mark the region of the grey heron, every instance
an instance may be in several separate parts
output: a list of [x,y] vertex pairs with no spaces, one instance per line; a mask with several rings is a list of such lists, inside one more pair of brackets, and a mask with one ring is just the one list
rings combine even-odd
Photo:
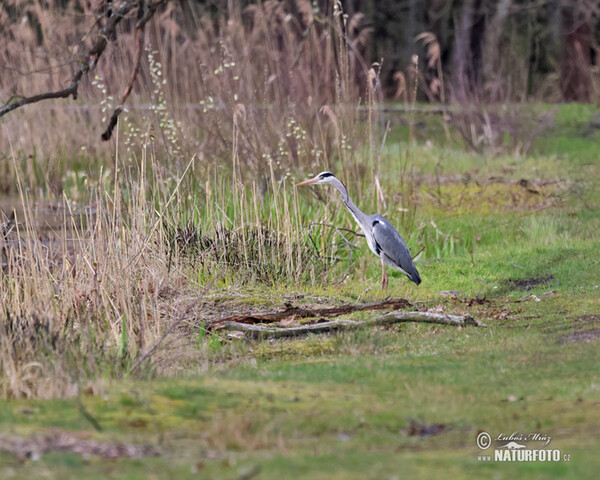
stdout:
[[371,251],[380,258],[382,265],[382,289],[387,289],[388,281],[386,266],[398,269],[417,285],[421,283],[421,278],[412,260],[409,250],[400,234],[388,220],[380,214],[366,215],[352,201],[344,184],[330,172],[326,171],[311,179],[301,182],[296,186],[315,184],[329,184],[333,186],[339,191],[342,201],[364,233],[368,245]]

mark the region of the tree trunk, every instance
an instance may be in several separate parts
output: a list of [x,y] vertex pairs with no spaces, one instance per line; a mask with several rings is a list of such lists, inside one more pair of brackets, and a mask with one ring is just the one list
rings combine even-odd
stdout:
[[455,48],[453,58],[452,91],[455,99],[461,103],[476,100],[478,96],[481,79],[482,55],[485,37],[486,22],[483,0],[466,0],[460,12],[455,35]]
[[572,5],[564,5],[561,14],[563,46],[560,79],[560,88],[565,101],[589,102],[591,98],[592,38],[592,29],[590,25],[590,21],[583,12]]

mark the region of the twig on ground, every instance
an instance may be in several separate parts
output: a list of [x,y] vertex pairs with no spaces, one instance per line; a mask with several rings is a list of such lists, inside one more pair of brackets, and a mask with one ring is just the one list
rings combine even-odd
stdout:
[[358,311],[385,309],[387,308],[397,309],[413,306],[407,299],[397,299],[395,300],[386,300],[381,302],[352,305],[345,305],[334,307],[314,309],[305,309],[287,304],[285,310],[278,312],[260,315],[243,315],[233,316],[212,321],[208,323],[210,327],[228,322],[249,323],[264,323],[277,322],[283,319],[294,317],[298,318],[319,317],[331,317]]
[[418,252],[414,255],[412,256],[412,260],[415,260],[425,248],[425,246],[422,246]]
[[85,419],[93,426],[95,430],[99,432],[103,431],[103,429],[99,423],[96,419],[85,407],[80,397],[77,400],[77,407],[80,412]]
[[326,322],[287,328],[269,327],[258,325],[251,325],[234,321],[227,321],[222,324],[224,329],[243,332],[251,338],[272,337],[277,338],[299,336],[311,333],[323,333],[340,330],[346,330],[369,326],[387,325],[396,323],[413,322],[431,323],[455,326],[478,326],[485,327],[486,325],[469,315],[454,315],[416,311],[406,312],[395,311],[369,320],[359,321],[348,319],[342,319]]

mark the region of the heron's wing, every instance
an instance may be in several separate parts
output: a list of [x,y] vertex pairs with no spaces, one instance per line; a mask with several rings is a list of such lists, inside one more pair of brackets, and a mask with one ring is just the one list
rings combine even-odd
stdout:
[[391,223],[383,216],[376,214],[369,217],[372,223],[373,236],[380,251],[379,254],[383,260],[388,265],[393,266],[403,271],[411,280],[417,284],[421,282],[420,276],[412,260],[409,250],[401,236]]

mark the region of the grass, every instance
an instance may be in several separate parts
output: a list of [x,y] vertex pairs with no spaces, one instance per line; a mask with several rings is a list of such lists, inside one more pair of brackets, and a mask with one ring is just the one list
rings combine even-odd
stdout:
[[[357,50],[348,51],[338,12],[330,20],[306,24],[278,23],[286,7],[269,3],[271,10],[255,7],[255,27],[220,36],[204,16],[206,39],[188,39],[189,55],[168,55],[169,30],[157,37],[165,49],[147,52],[143,65],[151,92],[139,93],[137,104],[152,103],[151,117],[135,110],[123,116],[113,143],[104,145],[86,138],[75,125],[97,128],[85,110],[52,107],[49,121],[40,123],[37,113],[22,112],[2,121],[0,172],[1,207],[0,332],[0,469],[2,478],[42,477],[85,478],[391,478],[474,477],[593,478],[598,466],[596,451],[600,431],[598,365],[600,271],[597,251],[600,228],[598,145],[593,108],[576,105],[509,105],[482,112],[456,112],[448,124],[415,109],[404,118],[391,118],[387,140],[378,128],[377,71],[363,71],[370,83],[365,93],[354,82]],[[386,295],[408,298],[419,309],[472,315],[489,326],[479,329],[407,324],[289,340],[244,341],[207,328],[213,320],[230,315],[269,311],[289,303],[310,307],[382,300]],[[333,189],[293,187],[297,182],[328,167],[347,183],[352,198],[366,213],[381,212],[398,227],[413,252],[423,249],[416,262],[424,282],[418,288],[397,272],[390,273],[390,291],[380,292],[380,268]],[[494,435],[537,432],[552,436],[551,445],[572,459],[558,463],[479,462],[475,439],[482,430]],[[59,434],[124,450],[128,444],[152,445],[159,456],[107,458],[65,450],[37,452],[41,436]],[[107,91],[125,70],[118,62],[86,89]],[[285,96],[287,63],[299,53],[297,67],[306,81]],[[176,63],[211,51],[218,44],[219,53],[203,66]],[[274,22],[288,43],[274,51],[269,33]],[[184,113],[180,102],[197,102],[203,113]],[[27,441],[14,453],[6,446],[20,439]],[[235,47],[240,44],[257,45],[254,53]],[[202,77],[198,90],[184,85]],[[484,130],[479,117],[493,118]],[[33,76],[13,81],[34,82]]]
[[[4,403],[0,415],[3,430],[21,434],[58,428],[81,432],[99,441],[150,443],[160,447],[164,457],[135,460],[122,459],[109,463],[62,454],[45,455],[38,461],[19,464],[6,457],[4,470],[17,476],[48,473],[75,476],[136,478],[140,476],[176,474],[186,478],[196,475],[235,477],[260,465],[260,478],[306,478],[392,478],[399,469],[419,478],[451,471],[454,478],[467,478],[475,474],[494,474],[504,479],[517,474],[591,479],[595,463],[594,452],[600,421],[593,406],[598,400],[596,366],[599,359],[595,343],[564,343],[557,341],[564,330],[548,331],[562,325],[562,301],[558,295],[534,306],[544,319],[526,330],[529,321],[512,314],[509,322],[494,322],[488,329],[463,331],[411,325],[384,331],[357,331],[315,341],[315,345],[332,344],[320,352],[314,347],[308,356],[302,355],[303,342],[289,348],[294,353],[289,359],[279,353],[246,366],[206,376],[154,381],[118,381],[101,394],[80,399],[104,430],[90,433],[90,425],[77,409],[75,400],[14,402]],[[549,464],[483,464],[477,461],[476,435],[479,430],[497,433],[541,431],[552,436],[551,446],[571,455],[571,463]],[[429,437],[410,436],[409,419],[445,426],[442,434]],[[258,345],[264,352],[280,345]],[[574,317],[585,310],[576,307]]]
[[[600,397],[597,375],[600,274],[597,265],[598,214],[589,182],[576,189],[582,172],[571,166],[579,152],[550,152],[527,157],[507,170],[505,157],[484,157],[447,150],[447,158],[461,157],[454,178],[432,179],[428,147],[412,145],[410,156],[416,213],[410,218],[389,203],[385,212],[396,224],[415,225],[408,243],[427,246],[417,265],[425,281],[417,288],[395,273],[390,279],[390,293],[441,311],[472,314],[488,324],[488,329],[460,329],[412,324],[287,341],[239,343],[200,333],[188,342],[183,335],[157,352],[147,368],[132,377],[118,375],[140,351],[128,344],[139,332],[124,337],[120,328],[113,335],[115,357],[121,364],[101,361],[80,377],[94,395],[86,395],[80,387],[75,398],[47,400],[11,400],[1,403],[0,418],[4,431],[19,437],[61,429],[100,442],[150,444],[160,450],[161,456],[107,461],[60,451],[46,454],[34,461],[2,453],[2,469],[5,479],[27,475],[102,478],[133,478],[171,475],[234,478],[257,474],[258,478],[394,478],[400,471],[414,478],[491,476],[505,478],[523,475],[538,478],[592,478],[598,465],[595,453],[600,423],[595,406]],[[301,238],[311,217],[354,228],[336,198],[324,205],[310,198],[310,192],[272,190],[257,211],[230,193],[228,184],[215,184],[209,202],[190,208],[182,198],[159,233],[175,227],[178,210],[187,213],[195,247],[203,234],[207,242],[249,245],[242,257],[228,260],[206,246],[195,252],[177,251],[171,259],[170,281],[185,285],[172,297],[172,307],[195,291],[201,300],[197,319],[221,313],[278,307],[285,300],[309,304],[380,299],[378,265],[359,238],[347,261],[321,264],[324,273],[305,276],[292,264],[266,277],[248,274],[267,258],[284,259],[289,238]],[[569,463],[503,463],[478,461],[475,438],[480,430],[492,435],[537,432],[552,436],[551,446],[570,456]],[[272,244],[265,232],[232,228],[240,221],[249,226],[270,224],[269,230],[291,232]],[[387,199],[408,186],[384,173]],[[161,217],[137,218],[132,204],[130,233],[138,221],[145,231]],[[441,425],[441,434],[421,437],[411,425]],[[232,230],[226,240],[207,227],[214,220]],[[332,230],[321,227],[313,233],[313,240],[332,242]],[[118,187],[131,193],[132,202],[141,194],[132,178]],[[362,206],[376,200],[351,188]],[[168,253],[151,240],[153,256],[160,252],[166,265]],[[458,297],[439,296],[440,290],[458,290]],[[392,158],[382,161],[382,170],[394,168]],[[165,246],[181,250],[183,243],[164,241]],[[103,431],[93,429],[88,414],[100,425]],[[156,199],[160,212],[168,200]],[[548,179],[560,180],[555,184],[542,185]],[[255,243],[242,236],[257,235]],[[588,175],[598,167],[586,165]],[[192,330],[201,326],[189,320]],[[466,184],[462,175],[473,175]],[[102,230],[110,232],[110,220]]]

